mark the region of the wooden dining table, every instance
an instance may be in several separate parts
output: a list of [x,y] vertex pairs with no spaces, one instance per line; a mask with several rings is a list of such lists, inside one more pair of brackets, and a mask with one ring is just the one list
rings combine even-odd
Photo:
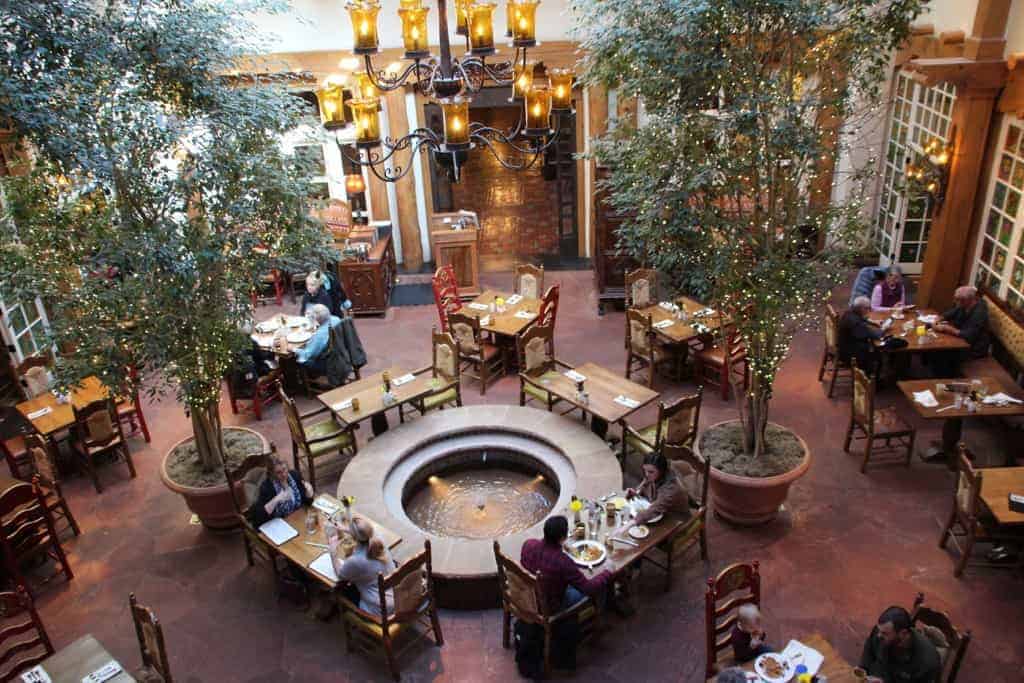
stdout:
[[995,519],[1001,525],[1011,525],[1024,527],[1024,513],[1014,511],[1009,508],[1009,493],[1024,495],[1024,467],[1002,467],[1000,468],[985,468],[981,470],[982,482],[980,497]]
[[[534,322],[540,309],[541,301],[530,297],[523,297],[514,304],[507,303],[512,294],[491,290],[487,290],[461,308],[459,312],[463,314],[479,318],[490,316],[489,324],[481,327],[482,331],[490,332],[497,335],[515,338]],[[505,300],[504,311],[500,312],[490,310],[490,305],[499,298]],[[517,316],[520,312],[533,314],[529,318]]]
[[[917,328],[926,324],[919,320],[921,315],[941,317],[940,313],[932,309],[925,308],[921,309],[916,308],[909,310],[904,310],[902,319],[894,319],[887,332],[895,337],[905,339],[908,343],[907,347],[897,348],[889,346],[879,346],[878,348],[886,353],[926,353],[962,350],[970,348],[970,344],[961,337],[940,332],[929,328],[923,337],[918,337],[916,333]],[[870,311],[866,317],[873,323],[881,325],[894,314],[890,311]]]
[[[393,381],[410,373],[399,366],[392,366],[383,371],[346,384],[318,395],[317,399],[332,412],[336,419],[345,425],[351,425],[384,414],[387,410],[401,406],[420,399],[430,394],[444,390],[453,385],[451,381],[440,378],[434,378],[430,372],[415,375],[414,379],[397,387]],[[388,372],[392,382],[391,391],[394,402],[384,403],[383,372]],[[341,405],[358,398],[359,410],[354,410],[351,405]]]
[[[854,666],[847,662],[820,633],[814,633],[796,640],[818,652],[824,657],[822,664],[817,673],[825,675],[830,683],[863,683],[853,675]],[[754,662],[750,661],[740,666],[745,671],[754,672]],[[708,678],[706,683],[714,683],[715,677]],[[780,645],[780,651],[786,646]]]
[[[687,321],[679,320],[676,314],[662,307],[659,302],[640,309],[641,313],[650,317],[655,334],[669,343],[681,344],[708,334],[712,333],[721,326],[721,316],[716,312],[699,316],[694,316],[697,312],[711,310],[703,304],[687,297],[679,297],[673,302],[687,313]],[[667,320],[671,325],[664,325]]]
[[[113,657],[93,635],[87,634],[57,651],[46,659],[41,664],[53,683],[81,683],[84,678],[111,661],[116,661]],[[130,683],[137,680],[125,670],[123,670],[115,676],[107,680],[107,683]],[[124,665],[118,662],[123,669]]]
[[[31,424],[40,435],[48,437],[74,424],[74,409],[80,409],[93,401],[105,399],[110,394],[107,388],[96,376],[89,376],[70,392],[69,400],[65,403],[60,402],[54,393],[48,392],[18,404],[16,408]],[[32,418],[31,415],[43,409],[49,409],[48,413]]]

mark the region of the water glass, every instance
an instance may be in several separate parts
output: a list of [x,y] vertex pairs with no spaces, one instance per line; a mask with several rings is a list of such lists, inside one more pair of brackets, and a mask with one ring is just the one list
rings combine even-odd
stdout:
[[307,534],[311,535],[316,532],[318,525],[318,517],[315,509],[311,508],[307,510],[306,517],[306,528]]

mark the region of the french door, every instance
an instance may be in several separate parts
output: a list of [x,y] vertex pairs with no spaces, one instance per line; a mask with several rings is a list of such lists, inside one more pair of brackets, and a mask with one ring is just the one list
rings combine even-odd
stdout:
[[927,195],[909,195],[905,187],[905,170],[908,163],[917,162],[923,154],[922,149],[933,137],[945,141],[950,133],[956,90],[954,85],[942,84],[928,88],[920,85],[902,71],[897,73],[895,92],[887,137],[880,192],[874,227],[874,239],[880,254],[880,265],[899,264],[907,274],[920,274],[935,209],[935,205]]
[[11,356],[15,363],[19,363],[27,357],[31,356],[47,347],[45,337],[49,324],[42,301],[37,296],[34,300],[16,301],[9,304],[0,300],[0,336],[11,351]]

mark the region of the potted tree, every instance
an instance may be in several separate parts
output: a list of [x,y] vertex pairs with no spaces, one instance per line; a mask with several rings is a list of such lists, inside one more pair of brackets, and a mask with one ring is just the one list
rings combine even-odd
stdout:
[[[3,179],[4,215],[0,225],[0,295],[9,300],[40,295],[48,302],[52,341],[61,352],[55,375],[64,388],[95,374],[110,388],[129,388],[145,376],[144,389],[152,394],[174,391],[190,417],[193,435],[170,450],[162,469],[163,479],[214,527],[231,511],[221,464],[266,446],[253,431],[226,435],[219,416],[221,380],[247,339],[239,332],[252,318],[250,294],[259,276],[281,258],[320,259],[330,254],[327,235],[310,215],[308,170],[282,147],[281,136],[298,125],[305,105],[280,84],[235,81],[227,76],[241,56],[255,51],[251,29],[229,5],[188,0],[95,3],[88,0],[47,0],[11,5],[0,17],[6,48],[0,54],[0,79],[5,85],[0,114],[36,152],[31,173]],[[221,499],[211,507],[203,501],[211,492]]]
[[792,482],[808,470],[811,456],[799,435],[768,420],[775,379],[796,331],[815,323],[832,288],[846,275],[851,244],[863,233],[864,170],[850,172],[843,199],[832,198],[833,160],[848,149],[868,108],[876,102],[893,48],[903,40],[922,3],[916,0],[827,0],[722,0],[713,3],[679,0],[627,3],[573,0],[584,54],[582,72],[587,83],[616,89],[619,98],[639,97],[647,117],[643,122],[621,121],[594,146],[594,154],[612,169],[606,185],[612,206],[630,217],[618,232],[620,250],[658,270],[673,290],[697,296],[725,315],[745,345],[749,368],[749,387],[734,382],[738,419],[706,428],[698,445],[712,463],[712,493],[717,513],[739,523],[760,523],[774,517]]

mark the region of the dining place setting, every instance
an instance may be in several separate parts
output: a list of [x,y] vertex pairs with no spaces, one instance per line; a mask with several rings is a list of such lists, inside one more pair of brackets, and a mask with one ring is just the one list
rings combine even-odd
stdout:
[[282,314],[277,314],[256,324],[251,335],[252,340],[260,347],[282,355],[293,352],[304,345],[313,335],[317,326],[311,317]]

